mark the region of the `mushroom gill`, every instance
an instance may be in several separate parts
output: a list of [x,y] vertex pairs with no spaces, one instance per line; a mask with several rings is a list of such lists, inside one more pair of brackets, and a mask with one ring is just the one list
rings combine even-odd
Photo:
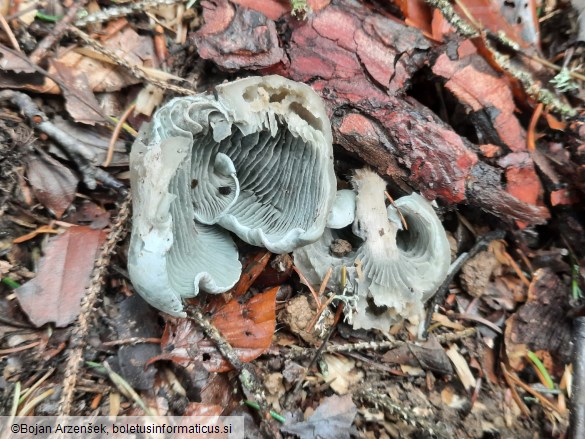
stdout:
[[[361,240],[352,252],[342,257],[336,257],[328,250],[339,232],[335,230],[328,230],[318,242],[294,251],[295,261],[310,282],[319,283],[329,268],[333,266],[332,286],[335,290],[341,266],[346,265],[349,277],[356,285],[354,290],[357,295],[357,304],[352,317],[352,326],[357,328],[388,330],[391,324],[401,319],[411,317],[421,312],[424,304],[435,292],[446,276],[450,262],[450,252],[446,234],[430,203],[416,193],[398,199],[393,206],[386,207],[384,192],[387,184],[375,172],[365,169],[356,171],[353,182],[356,193],[355,206],[355,219],[352,229],[354,235]],[[404,217],[409,230],[404,230],[397,208]]]
[[322,102],[310,87],[276,76],[247,78],[218,86],[215,93],[174,99],[158,111],[133,146],[131,157],[131,178],[134,214],[128,266],[131,279],[140,294],[155,307],[174,315],[183,315],[182,298],[197,296],[200,289],[212,293],[225,292],[238,281],[241,270],[236,247],[228,231],[233,232],[245,242],[266,248],[275,253],[284,253],[317,240],[323,232],[329,211],[335,198],[335,177],[333,169],[331,129]]

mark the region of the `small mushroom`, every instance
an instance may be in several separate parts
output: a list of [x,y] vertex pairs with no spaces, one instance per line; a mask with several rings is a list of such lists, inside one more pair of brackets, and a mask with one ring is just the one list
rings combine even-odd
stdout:
[[182,316],[182,299],[197,295],[200,289],[212,293],[225,292],[238,281],[241,271],[237,249],[228,231],[233,232],[246,242],[265,247],[274,253],[284,253],[317,240],[322,235],[335,195],[331,129],[323,104],[310,87],[278,76],[248,78],[218,86],[215,94],[176,98],[156,112],[151,123],[143,129],[131,152],[131,178],[134,214],[128,265],[130,276],[138,292],[152,305],[170,314]]
[[332,208],[327,219],[327,227],[333,229],[340,229],[353,223],[355,218],[355,203],[356,195],[354,191],[345,189],[337,191],[336,197]]
[[[331,255],[328,249],[337,231],[326,231],[318,242],[294,251],[295,262],[310,282],[319,283],[329,268],[333,267],[331,287],[337,289],[341,265],[349,266],[348,275],[357,285],[357,308],[352,317],[353,328],[358,328],[387,330],[391,324],[401,319],[421,313],[424,302],[428,300],[446,277],[450,262],[450,252],[446,234],[430,203],[418,194],[413,194],[398,199],[393,206],[386,207],[384,193],[386,185],[383,179],[370,170],[357,170],[352,181],[356,190],[355,211],[355,220],[352,228],[354,235],[363,241],[354,252],[341,258]],[[400,213],[405,219],[409,230],[403,228]]]

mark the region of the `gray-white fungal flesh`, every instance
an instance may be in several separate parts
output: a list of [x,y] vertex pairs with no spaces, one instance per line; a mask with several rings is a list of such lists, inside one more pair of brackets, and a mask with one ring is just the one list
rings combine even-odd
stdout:
[[182,298],[195,297],[200,289],[210,293],[225,292],[238,281],[241,271],[237,250],[228,230],[252,245],[262,246],[275,253],[284,253],[317,240],[322,235],[335,195],[336,182],[333,167],[331,128],[323,103],[310,87],[278,76],[248,78],[217,86],[215,94],[176,98],[157,111],[150,125],[143,129],[131,152],[131,178],[134,214],[128,266],[131,279],[138,292],[152,305],[172,315],[183,316]]

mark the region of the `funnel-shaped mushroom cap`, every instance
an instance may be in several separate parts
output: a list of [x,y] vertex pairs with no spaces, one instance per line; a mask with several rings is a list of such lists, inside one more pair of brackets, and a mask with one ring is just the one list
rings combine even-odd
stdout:
[[182,309],[181,298],[196,296],[200,288],[211,293],[226,291],[238,280],[241,270],[235,245],[225,229],[232,231],[248,243],[265,247],[276,253],[287,252],[318,239],[323,232],[328,214],[335,197],[335,178],[333,169],[331,129],[322,102],[310,87],[276,76],[247,78],[217,87],[216,94],[176,98],[159,110],[134,146],[131,155],[131,179],[134,195],[134,218],[129,260],[129,271],[135,287],[153,306],[178,316]]
[[[354,328],[376,329],[387,330],[392,323],[419,313],[425,301],[429,299],[446,277],[450,262],[450,251],[446,234],[430,203],[418,194],[403,197],[397,200],[394,207],[385,205],[385,181],[370,170],[358,170],[353,181],[357,193],[355,220],[352,232],[364,241],[356,250],[343,257],[336,257],[331,254],[330,247],[337,231],[326,231],[320,241],[294,251],[295,263],[311,283],[318,284],[329,268],[334,267],[329,286],[334,289],[339,282],[339,274],[342,264],[351,267],[347,271],[351,281],[357,282],[357,309],[352,321]],[[409,230],[404,230],[397,208],[404,217]]]
[[[450,264],[450,249],[446,234],[442,225],[429,202],[419,195],[415,194],[397,199],[395,206],[385,206],[384,192],[386,184],[379,176],[369,170],[356,171],[354,182],[357,187],[356,225],[359,233],[365,242],[358,250],[357,258],[361,263],[363,279],[358,280],[360,296],[363,304],[368,303],[369,307],[358,309],[353,327],[376,328],[375,320],[382,319],[386,322],[413,315],[421,312],[423,303],[431,297],[445,278]],[[409,230],[403,230],[397,209],[402,213]]]

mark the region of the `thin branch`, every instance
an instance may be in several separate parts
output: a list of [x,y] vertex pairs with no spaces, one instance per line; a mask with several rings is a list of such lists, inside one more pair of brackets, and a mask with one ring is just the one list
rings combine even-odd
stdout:
[[79,0],[71,5],[67,13],[56,25],[53,29],[37,46],[30,56],[31,63],[37,64],[46,56],[49,49],[58,42],[66,31],[70,23],[74,21],[80,8],[84,7],[88,0]]
[[69,354],[65,368],[62,394],[58,410],[59,416],[70,415],[76,384],[83,361],[83,353],[86,343],[86,339],[90,326],[91,316],[94,312],[94,308],[97,302],[103,286],[105,276],[109,268],[111,257],[118,243],[126,236],[128,220],[130,216],[130,207],[131,199],[129,194],[122,203],[117,217],[111,228],[105,243],[94,267],[90,283],[82,302],[80,313],[72,332],[69,344]]
[[95,154],[89,149],[68,133],[49,121],[45,113],[40,110],[31,97],[24,93],[11,90],[0,91],[0,100],[8,100],[18,107],[34,128],[44,133],[57,143],[76,165],[83,177],[83,181],[89,189],[94,189],[97,185],[96,180],[102,181],[103,184],[124,193],[126,189],[124,185],[105,171],[94,165]]

